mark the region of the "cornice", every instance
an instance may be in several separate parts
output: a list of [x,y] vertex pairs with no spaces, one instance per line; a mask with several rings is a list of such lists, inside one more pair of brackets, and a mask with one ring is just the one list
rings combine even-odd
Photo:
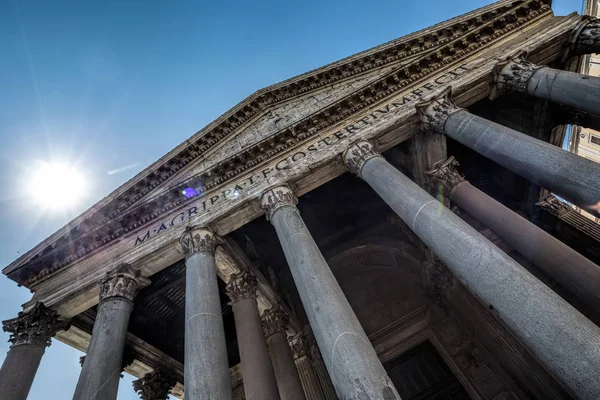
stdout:
[[[207,192],[215,189],[315,136],[320,132],[407,89],[416,83],[531,22],[551,12],[548,1],[534,0],[521,0],[463,19],[453,24],[440,24],[437,31],[425,31],[422,35],[367,54],[359,60],[350,58],[347,63],[335,63],[332,67],[294,81],[283,87],[259,92],[247,104],[241,103],[231,115],[227,114],[206,128],[199,139],[190,141],[183,149],[164,161],[161,165],[98,210],[67,233],[50,243],[25,263],[31,268],[26,277],[12,278],[27,286],[45,279],[65,266],[85,257],[186,203],[179,191],[193,180],[201,180]],[[183,182],[143,204],[132,208],[135,203],[194,161],[205,155],[238,129],[273,104],[382,66],[415,56],[419,58],[395,69],[380,78],[323,109],[273,134],[236,155],[214,165],[201,174]],[[4,271],[11,277],[20,265]],[[343,68],[351,68],[346,73]]]

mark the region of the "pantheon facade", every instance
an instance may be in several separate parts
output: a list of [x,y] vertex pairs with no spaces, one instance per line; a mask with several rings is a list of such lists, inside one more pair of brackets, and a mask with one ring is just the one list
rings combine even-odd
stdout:
[[600,399],[600,225],[576,211],[576,207],[600,217],[600,165],[561,148],[569,124],[600,129],[600,78],[579,74],[584,56],[600,52],[600,20],[579,15],[553,16],[550,0],[504,0],[255,92],[4,269],[6,277],[31,290],[34,297],[2,325],[11,346],[0,371],[0,398],[10,400],[26,399],[45,350],[53,338],[85,352],[73,400],[115,400],[122,372],[138,377],[132,388],[145,400],[164,400],[168,395],[189,400],[227,399],[282,400]]

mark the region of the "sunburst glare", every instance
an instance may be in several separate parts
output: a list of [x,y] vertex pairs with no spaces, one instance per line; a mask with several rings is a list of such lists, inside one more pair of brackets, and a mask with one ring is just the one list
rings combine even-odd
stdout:
[[31,176],[27,183],[40,195],[36,201],[45,209],[57,211],[63,211],[78,205],[83,198],[85,193],[85,180],[83,174],[74,167],[63,163],[38,161],[34,169],[30,171]]

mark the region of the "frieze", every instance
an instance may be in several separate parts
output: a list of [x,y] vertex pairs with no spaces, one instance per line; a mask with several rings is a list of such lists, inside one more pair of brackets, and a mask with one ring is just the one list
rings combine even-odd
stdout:
[[29,312],[19,312],[18,317],[8,320],[2,321],[3,330],[10,333],[9,342],[11,343],[11,347],[21,345],[31,344],[46,347],[51,346],[51,337],[59,331],[68,329],[70,325],[69,321],[60,321],[56,312],[46,307],[41,303],[37,303]]
[[[314,137],[328,127],[350,117],[417,82],[472,52],[550,11],[547,3],[533,0],[520,2],[504,14],[495,16],[460,39],[449,40],[433,52],[428,53],[422,58],[398,69],[334,104],[285,129],[247,149],[242,153],[215,166],[195,179],[205,185],[206,191],[212,191],[280,154]],[[178,186],[166,193],[122,215],[122,211],[129,208],[129,204],[109,215],[104,212],[104,218],[97,218],[92,222],[80,224],[74,231],[75,237],[70,239],[65,235],[62,245],[56,243],[46,251],[47,255],[31,262],[34,275],[25,280],[26,284],[37,282],[64,266],[88,255],[111,242],[155,220],[161,215],[174,210],[190,200],[180,195],[182,188]],[[158,169],[149,187],[156,187],[182,168],[222,138],[215,136],[211,137],[204,135],[210,140],[202,146],[191,144],[185,150],[188,160],[184,162],[170,161],[166,164],[173,166],[174,170]],[[410,92],[408,96],[409,102],[421,92],[433,90],[439,82],[432,82]],[[79,244],[77,253],[70,253],[68,243]],[[346,132],[362,122],[358,121],[346,127]],[[146,193],[131,197],[131,203],[136,201]],[[84,229],[84,226],[103,225],[92,230]],[[446,75],[436,79],[453,80]],[[377,110],[367,118],[376,118]],[[222,201],[222,196],[209,202]],[[461,70],[453,69],[452,73],[457,74]]]

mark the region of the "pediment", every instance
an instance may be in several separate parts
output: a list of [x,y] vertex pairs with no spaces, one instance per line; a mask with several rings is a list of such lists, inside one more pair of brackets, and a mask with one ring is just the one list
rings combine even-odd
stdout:
[[155,221],[157,217],[184,206],[189,199],[181,192],[189,187],[209,192],[229,183],[239,175],[253,169],[313,137],[323,130],[350,118],[365,108],[410,87],[427,75],[454,63],[487,45],[551,12],[548,1],[532,0],[500,1],[500,2],[393,41],[256,92],[166,155],[56,233],[2,271],[11,278],[26,286],[44,279],[61,268],[100,250],[119,240],[123,236]]

